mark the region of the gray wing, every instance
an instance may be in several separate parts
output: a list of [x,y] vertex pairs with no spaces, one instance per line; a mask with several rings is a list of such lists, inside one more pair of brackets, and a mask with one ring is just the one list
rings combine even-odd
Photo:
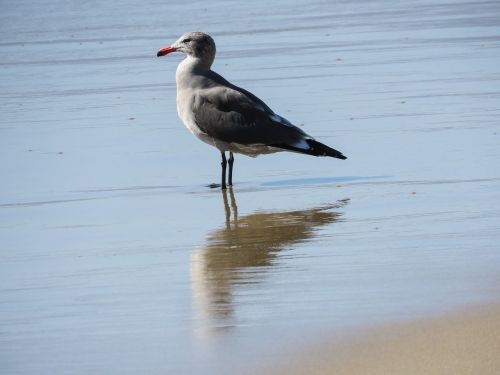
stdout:
[[310,148],[305,139],[313,139],[311,137],[282,117],[276,114],[256,96],[240,88],[229,84],[231,86],[223,86],[219,85],[199,90],[196,94],[193,108],[194,118],[198,127],[208,135],[229,143],[237,143],[245,145],[252,144],[263,144],[273,146],[289,146],[301,149]]

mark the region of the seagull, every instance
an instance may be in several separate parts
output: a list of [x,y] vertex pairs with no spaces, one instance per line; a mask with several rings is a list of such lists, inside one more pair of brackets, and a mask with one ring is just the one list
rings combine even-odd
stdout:
[[[184,34],[174,43],[161,48],[157,53],[158,58],[177,51],[187,55],[179,64],[176,71],[177,95],[176,99],[178,115],[189,130],[202,141],[218,149],[222,157],[222,175],[220,188],[224,190],[233,184],[233,173],[234,153],[255,157],[259,155],[287,151],[316,156],[327,156],[340,159],[347,159],[342,153],[318,141],[283,117],[277,114],[261,100],[250,92],[231,83],[211,69],[216,53],[216,46],[212,37],[202,32],[189,32]],[[226,186],[226,170],[229,164],[228,178]],[[225,158],[228,151],[230,158]]]

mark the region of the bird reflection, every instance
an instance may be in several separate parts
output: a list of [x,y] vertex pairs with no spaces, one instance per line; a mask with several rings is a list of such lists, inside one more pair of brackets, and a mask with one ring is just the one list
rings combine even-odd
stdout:
[[216,230],[209,235],[204,246],[194,251],[191,261],[191,273],[194,302],[203,331],[230,327],[233,323],[235,305],[233,301],[234,294],[245,286],[255,285],[261,282],[267,271],[278,263],[281,251],[294,245],[312,239],[319,228],[339,220],[341,214],[331,211],[347,204],[348,200],[344,200],[331,204],[305,210],[277,212],[258,212],[238,218],[238,206],[233,192],[221,191],[225,210],[225,226],[221,229]]

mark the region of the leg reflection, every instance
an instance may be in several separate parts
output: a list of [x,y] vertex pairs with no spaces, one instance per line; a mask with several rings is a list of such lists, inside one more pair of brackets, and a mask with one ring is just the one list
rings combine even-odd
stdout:
[[[233,189],[230,187],[229,189],[223,190],[221,191],[225,210],[226,218],[226,228],[229,228],[231,224],[230,222],[231,216],[231,211],[233,214],[233,220],[235,225],[237,224],[238,220],[238,209]],[[229,192],[230,202],[230,206],[229,203],[228,198],[228,194]]]
[[[230,220],[231,210],[228,201],[227,193],[227,189],[225,190],[221,190],[225,210],[226,224],[226,228],[229,228],[230,226]],[[230,189],[231,191],[232,193],[232,189]]]

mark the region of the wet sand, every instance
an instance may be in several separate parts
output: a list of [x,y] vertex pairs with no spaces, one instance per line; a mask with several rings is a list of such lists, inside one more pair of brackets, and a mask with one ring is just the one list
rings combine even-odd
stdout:
[[[285,350],[313,347],[325,332],[340,338],[379,325],[397,324],[497,300],[500,269],[500,90],[500,4],[499,0],[337,1],[311,0],[299,8],[292,0],[259,0],[235,5],[227,0],[173,2],[27,0],[2,2],[0,16],[0,306],[0,374],[221,375],[238,373],[247,365],[273,361]],[[176,114],[175,71],[181,55],[157,59],[157,50],[190,29],[209,32],[218,44],[214,70],[260,97],[276,112],[350,158],[344,161],[285,153],[254,158],[235,156],[235,189],[224,193],[206,187],[220,178],[220,154],[192,136]]]
[[350,375],[354,374],[385,375],[390,374],[425,375],[471,375],[475,374],[490,375],[498,374],[500,370],[500,304],[466,309],[446,314],[437,318],[421,319],[412,323],[395,324],[369,329],[362,333],[341,340],[334,338],[314,348],[306,348],[301,352],[279,361],[288,363],[280,370],[262,370],[262,373],[277,375],[286,374],[294,375],[311,374],[319,375],[336,374]]

